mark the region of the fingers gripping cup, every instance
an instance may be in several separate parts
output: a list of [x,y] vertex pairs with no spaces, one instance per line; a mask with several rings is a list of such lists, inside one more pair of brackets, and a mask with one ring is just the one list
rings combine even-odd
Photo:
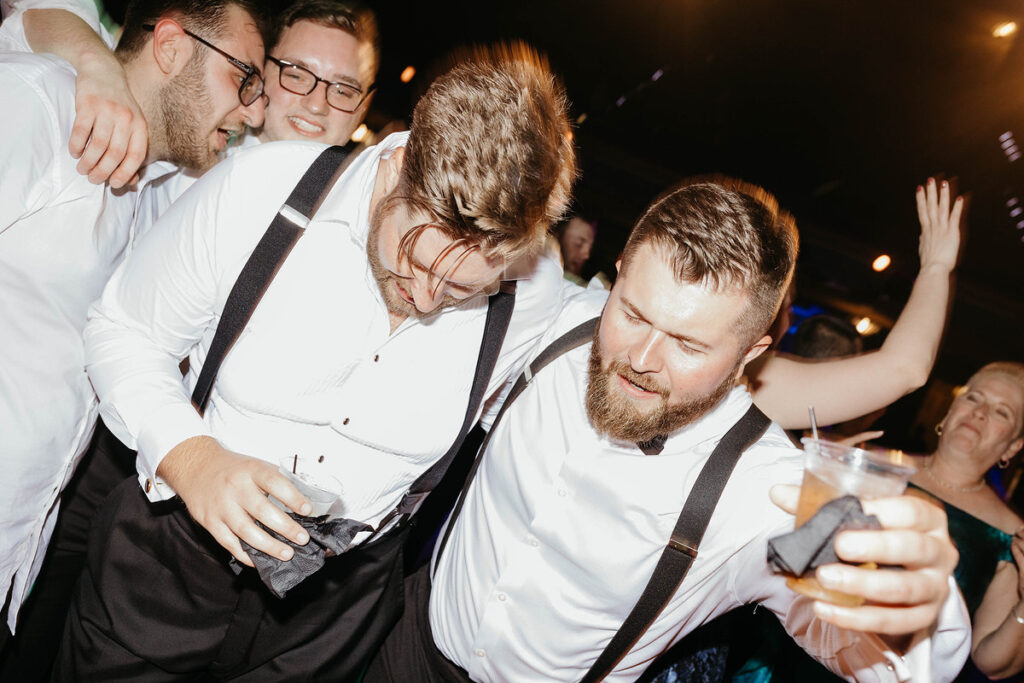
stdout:
[[[824,440],[805,438],[801,440],[805,448],[805,469],[796,513],[795,526],[799,528],[829,501],[848,494],[864,500],[902,495],[915,468],[903,463],[899,455],[868,451]],[[789,577],[786,585],[804,595],[839,605],[854,606],[862,604],[863,598],[823,588],[813,576]],[[872,562],[862,567],[877,568]]]
[[[295,456],[279,460],[279,470],[301,494],[308,499],[312,507],[309,517],[319,517],[327,514],[331,507],[340,497],[343,491],[342,484],[334,477],[322,471],[323,467],[314,459]],[[288,509],[271,495],[270,500],[283,509]]]

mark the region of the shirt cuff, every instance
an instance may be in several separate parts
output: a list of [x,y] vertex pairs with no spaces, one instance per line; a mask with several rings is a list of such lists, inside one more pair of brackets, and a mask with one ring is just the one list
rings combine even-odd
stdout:
[[213,436],[203,419],[190,403],[165,406],[156,412],[140,430],[136,440],[138,448],[137,467],[140,483],[150,502],[157,502],[174,498],[177,494],[169,485],[156,474],[158,467],[169,451],[187,439],[198,436]]

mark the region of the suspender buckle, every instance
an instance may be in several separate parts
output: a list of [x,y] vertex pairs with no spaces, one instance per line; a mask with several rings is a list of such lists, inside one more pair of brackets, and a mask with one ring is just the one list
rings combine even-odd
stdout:
[[278,213],[285,219],[294,225],[302,229],[306,229],[311,219],[298,210],[286,203],[281,208]]
[[697,548],[689,544],[688,540],[672,536],[667,544],[675,550],[689,556],[691,560],[695,560],[698,554]]

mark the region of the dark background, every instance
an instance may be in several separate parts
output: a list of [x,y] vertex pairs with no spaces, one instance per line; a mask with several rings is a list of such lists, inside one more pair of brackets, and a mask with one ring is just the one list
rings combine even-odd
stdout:
[[[675,181],[688,175],[721,172],[765,186],[796,216],[802,239],[796,299],[799,311],[823,309],[878,319],[883,329],[865,341],[876,347],[905,301],[918,264],[914,188],[932,175],[951,178],[969,198],[965,242],[948,333],[930,385],[895,404],[881,420],[886,445],[921,451],[934,445],[931,428],[944,412],[953,388],[987,361],[1024,359],[1024,214],[1012,218],[1007,202],[1024,195],[1023,159],[1010,161],[999,140],[1007,132],[1024,140],[1024,48],[1019,33],[1000,39],[992,34],[996,24],[1012,20],[1024,27],[1024,5],[1006,0],[912,2],[672,0],[519,2],[369,2],[378,14],[384,45],[377,91],[367,122],[373,130],[408,116],[415,101],[455,47],[506,39],[524,39],[545,53],[567,87],[575,126],[581,169],[574,210],[598,222],[598,237],[586,276],[598,270],[609,273],[633,221],[650,200]],[[880,253],[892,255],[892,267],[879,275],[869,264]],[[417,76],[406,85],[397,77],[408,64],[417,67]]]

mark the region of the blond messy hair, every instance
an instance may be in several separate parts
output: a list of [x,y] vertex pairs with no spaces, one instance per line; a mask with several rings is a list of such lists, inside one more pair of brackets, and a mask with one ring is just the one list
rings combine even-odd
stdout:
[[415,107],[398,187],[387,203],[403,201],[432,217],[432,224],[454,239],[478,245],[486,256],[510,259],[539,247],[549,226],[563,214],[569,202],[576,166],[564,91],[541,55],[525,44],[515,43],[474,49],[467,59],[436,80]]

